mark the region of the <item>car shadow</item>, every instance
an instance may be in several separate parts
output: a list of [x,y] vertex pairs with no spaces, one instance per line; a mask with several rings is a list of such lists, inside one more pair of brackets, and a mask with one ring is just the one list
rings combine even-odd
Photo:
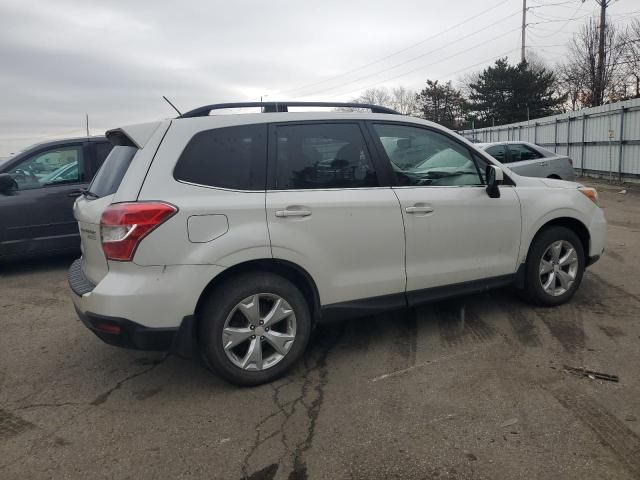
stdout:
[[62,254],[53,254],[49,256],[28,257],[22,258],[4,260],[0,260],[0,277],[8,277],[27,274],[48,272],[68,269],[72,262],[79,257],[79,253],[64,253]]

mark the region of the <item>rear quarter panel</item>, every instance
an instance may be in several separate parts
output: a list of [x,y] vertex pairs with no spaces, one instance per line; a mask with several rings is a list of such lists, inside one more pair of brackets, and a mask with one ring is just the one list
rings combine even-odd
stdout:
[[569,161],[568,157],[564,156],[559,156],[557,157],[549,158],[549,175],[555,175],[562,179],[562,180],[573,181],[575,180],[575,173],[573,168]]
[[[167,132],[141,188],[138,199],[167,201],[178,208],[178,213],[163,224],[142,241],[134,257],[134,262],[140,265],[174,265],[178,264],[231,266],[235,264],[256,259],[271,258],[271,250],[265,212],[265,191],[241,191],[189,184],[175,180],[173,176],[174,167],[188,141],[198,132],[218,126],[212,117],[176,121]],[[212,233],[211,241],[192,241],[189,236],[189,219],[195,216],[225,216],[228,228]]]

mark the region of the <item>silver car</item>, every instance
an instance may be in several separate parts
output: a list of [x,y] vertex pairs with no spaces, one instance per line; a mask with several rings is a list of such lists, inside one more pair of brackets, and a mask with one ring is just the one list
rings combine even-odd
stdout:
[[572,160],[568,156],[558,154],[531,143],[519,141],[507,141],[503,142],[479,143],[475,145],[484,150],[501,163],[506,165],[512,170],[522,176],[551,178],[574,181],[575,177]]

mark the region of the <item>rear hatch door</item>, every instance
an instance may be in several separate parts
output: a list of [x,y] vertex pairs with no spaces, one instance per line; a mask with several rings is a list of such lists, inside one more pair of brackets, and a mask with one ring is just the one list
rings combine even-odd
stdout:
[[102,249],[100,226],[101,215],[112,202],[126,172],[131,164],[134,157],[139,150],[133,146],[116,145],[111,151],[89,186],[86,193],[77,199],[74,205],[74,214],[79,226],[81,240],[82,262],[82,269],[85,275],[92,283],[96,284],[100,282],[108,272],[108,263]]
[[80,197],[76,202],[74,208],[74,214],[78,224],[81,240],[82,264],[82,269],[84,274],[92,283],[97,284],[108,273],[108,265],[102,249],[100,227],[100,220],[102,213],[108,206],[111,202],[113,195],[91,200],[87,197]]

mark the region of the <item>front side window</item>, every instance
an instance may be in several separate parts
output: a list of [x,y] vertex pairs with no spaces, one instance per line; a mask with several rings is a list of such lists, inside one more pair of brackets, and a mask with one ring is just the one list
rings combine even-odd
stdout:
[[450,186],[483,185],[483,180],[469,151],[464,147],[446,136],[436,131],[403,125],[383,124],[374,124],[374,128],[391,163],[398,184],[405,186]]
[[513,162],[532,160],[542,158],[544,157],[534,149],[524,144],[509,144],[508,146]]
[[308,124],[304,125],[279,125],[276,130],[277,164],[276,189],[362,188],[378,186],[377,178],[360,127],[356,124]]
[[496,145],[486,148],[486,152],[493,157],[498,161],[503,164],[508,162],[508,159],[506,147],[503,145]]
[[202,185],[240,190],[264,190],[266,180],[267,126],[263,124],[256,125],[245,125],[215,129],[201,132],[195,135],[186,146],[179,159],[174,170],[174,179]]
[[82,146],[65,146],[51,149],[31,155],[12,167],[7,171],[14,179],[18,185],[19,190],[24,190],[40,188],[62,184],[77,183],[81,180]]

